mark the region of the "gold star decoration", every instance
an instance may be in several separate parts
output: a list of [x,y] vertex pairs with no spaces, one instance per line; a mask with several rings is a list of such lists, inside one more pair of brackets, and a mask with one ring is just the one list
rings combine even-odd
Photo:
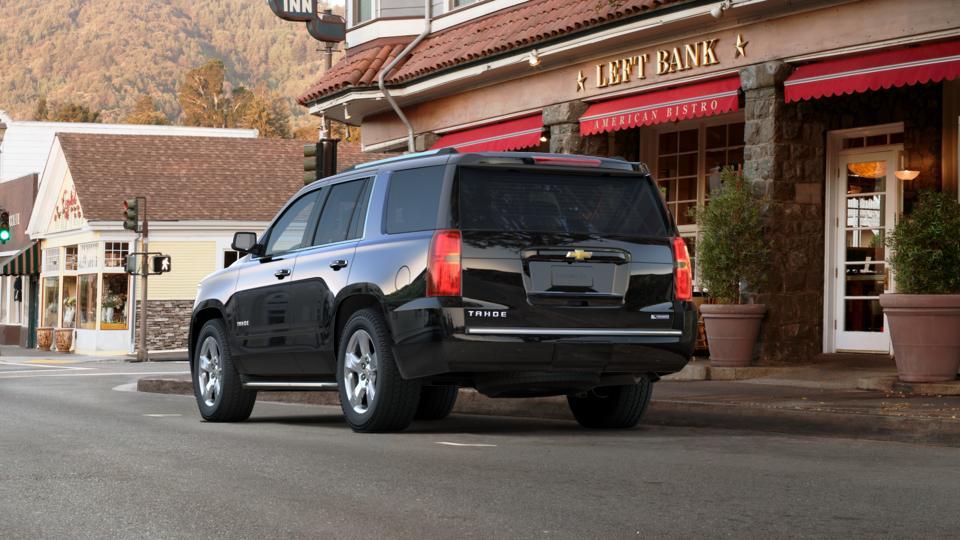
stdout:
[[745,48],[749,42],[743,40],[742,34],[738,34],[737,37],[736,50],[736,54],[735,58],[745,57],[746,55]]
[[583,75],[582,70],[578,72],[577,85],[577,92],[584,91],[585,89],[585,82],[587,81],[587,77]]

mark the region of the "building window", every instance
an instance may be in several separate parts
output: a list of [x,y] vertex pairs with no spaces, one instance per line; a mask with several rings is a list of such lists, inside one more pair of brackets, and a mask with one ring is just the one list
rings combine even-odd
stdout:
[[695,278],[695,290],[700,290],[696,251],[698,230],[695,217],[691,212],[699,204],[706,204],[711,193],[720,187],[720,171],[727,166],[737,169],[742,168],[744,151],[744,123],[738,120],[733,122],[720,119],[711,119],[703,121],[686,122],[656,130],[656,147],[657,182],[682,235],[687,243]]
[[78,269],[81,271],[96,271],[99,267],[100,261],[99,250],[101,245],[97,242],[82,243],[79,248],[79,258]]
[[126,258],[129,253],[129,244],[126,242],[106,242],[104,250],[105,259],[104,266],[107,268],[124,268]]
[[44,273],[55,273],[59,272],[59,248],[51,248],[43,250],[43,269]]
[[479,0],[451,0],[451,9],[455,9],[464,6],[472,4],[477,2]]
[[79,327],[85,329],[96,329],[97,291],[97,274],[84,274],[79,276],[78,310],[80,318],[80,322]]
[[77,246],[68,246],[64,248],[63,270],[68,271],[76,271],[78,268],[78,250]]
[[373,17],[374,5],[373,7],[374,0],[354,0],[353,6],[354,16],[354,24],[358,24],[372,19]]
[[231,266],[235,262],[239,259],[239,252],[232,250],[225,250],[223,256],[223,268],[227,268]]
[[63,276],[62,297],[63,312],[62,317],[62,326],[66,328],[76,328],[77,286],[77,276]]
[[103,294],[101,314],[101,329],[108,330],[124,330],[128,328],[127,323],[128,275],[124,273],[103,274]]
[[59,277],[45,277],[43,284],[43,294],[42,301],[43,309],[41,325],[45,327],[53,327],[57,325],[59,298]]

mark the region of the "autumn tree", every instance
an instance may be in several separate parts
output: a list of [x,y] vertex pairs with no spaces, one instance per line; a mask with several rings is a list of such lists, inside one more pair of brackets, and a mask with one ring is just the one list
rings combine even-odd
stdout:
[[231,103],[231,97],[226,94],[224,89],[225,75],[224,63],[218,59],[213,59],[198,67],[188,71],[178,90],[178,101],[183,112],[182,124],[190,126],[217,127],[221,128],[229,126]]
[[290,110],[285,99],[261,85],[255,92],[246,91],[243,95],[234,99],[242,102],[237,109],[236,126],[240,127],[258,130],[261,137],[270,138],[287,138],[291,137],[290,124]]
[[38,99],[33,116],[34,120],[41,121],[66,122],[87,123],[96,123],[100,122],[100,112],[91,110],[88,106],[72,102],[58,103],[47,102],[45,96]]
[[132,111],[121,119],[122,123],[130,124],[151,125],[169,125],[170,121],[157,107],[154,99],[149,96],[143,95],[138,98]]

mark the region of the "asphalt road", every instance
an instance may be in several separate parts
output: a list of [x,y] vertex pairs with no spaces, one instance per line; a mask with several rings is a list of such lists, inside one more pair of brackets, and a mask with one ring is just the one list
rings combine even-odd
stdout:
[[571,422],[461,416],[438,422],[416,424],[403,434],[357,435],[346,428],[336,408],[259,403],[250,422],[229,426],[201,422],[192,398],[129,392],[138,372],[183,371],[187,365],[102,363],[65,366],[10,365],[0,358],[0,538],[425,538],[876,537],[956,537],[960,528],[960,449],[704,429],[643,427],[618,433],[584,431]]

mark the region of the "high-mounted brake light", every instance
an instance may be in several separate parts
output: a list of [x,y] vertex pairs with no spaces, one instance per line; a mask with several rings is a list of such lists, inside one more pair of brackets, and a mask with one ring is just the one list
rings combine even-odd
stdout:
[[457,230],[438,230],[434,233],[431,243],[428,259],[426,296],[430,297],[443,296],[461,296],[461,233]]
[[676,237],[673,241],[675,260],[675,295],[677,301],[692,301],[693,297],[692,270],[690,259],[687,247],[684,239],[680,237]]
[[535,164],[557,165],[578,166],[600,167],[602,163],[601,160],[590,158],[568,157],[544,156],[534,156],[533,160]]

